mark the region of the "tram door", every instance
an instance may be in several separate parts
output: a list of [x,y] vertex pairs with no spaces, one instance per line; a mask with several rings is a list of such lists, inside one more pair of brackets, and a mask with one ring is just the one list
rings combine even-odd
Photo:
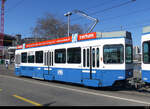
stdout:
[[45,62],[44,62],[47,67],[48,68],[44,70],[46,70],[45,74],[47,75],[51,75],[52,68],[51,68],[53,65],[53,60],[54,54],[53,50],[48,50],[50,51],[45,52]]
[[83,58],[82,62],[83,60],[82,69],[82,75],[83,79],[92,79],[96,78],[96,70],[99,68],[100,64],[100,55],[99,50],[100,52],[100,46],[93,46],[95,47],[89,46],[91,47],[87,47],[83,48],[83,49],[82,53],[83,51],[83,56],[82,60]]
[[15,72],[17,76],[18,74],[18,77],[21,73],[20,68],[21,59],[21,55],[20,54],[16,54],[15,57]]

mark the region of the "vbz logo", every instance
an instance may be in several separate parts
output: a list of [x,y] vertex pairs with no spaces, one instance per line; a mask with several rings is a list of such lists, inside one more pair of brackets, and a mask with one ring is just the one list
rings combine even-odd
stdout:
[[63,71],[62,70],[58,70],[57,73],[59,75],[63,75]]

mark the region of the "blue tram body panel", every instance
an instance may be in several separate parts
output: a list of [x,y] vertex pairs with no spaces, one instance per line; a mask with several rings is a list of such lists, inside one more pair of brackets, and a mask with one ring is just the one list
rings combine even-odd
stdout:
[[33,77],[31,76],[33,76],[34,68],[35,67],[22,66],[20,68],[20,72],[22,73],[19,73],[23,76]]
[[[16,75],[21,76],[26,76],[36,78],[42,78],[46,80],[53,80],[67,82],[82,84],[86,86],[99,87],[103,87],[112,86],[115,82],[117,80],[122,80],[126,79],[126,71],[122,70],[93,70],[92,77],[91,79],[90,77],[90,73],[88,72],[84,72],[83,73],[83,69],[78,69],[64,68],[51,68],[51,69],[48,73],[48,70],[43,70],[46,68],[42,67],[20,67],[20,69],[18,68],[17,67],[15,71]],[[85,70],[84,68],[85,71],[89,71],[87,70]]]
[[42,67],[36,67],[38,68],[34,68],[33,77],[38,78],[44,79],[44,68]]
[[100,87],[100,81],[95,79],[83,79],[83,85],[87,86],[96,87]]
[[20,76],[21,75],[20,72],[21,74],[20,68],[15,68],[15,72],[13,72],[17,75],[15,76]]
[[133,76],[133,69],[129,69],[125,70],[125,78],[132,78]]
[[55,79],[55,80],[60,81],[69,82],[73,83],[77,83],[81,84],[81,69],[77,69],[67,68],[53,68],[53,72]]
[[92,79],[88,78],[84,78],[83,80],[83,84],[87,86],[100,87],[104,87],[111,86],[116,82],[114,81],[121,80],[125,80],[126,79],[125,76],[126,75],[124,70],[99,70],[95,71],[98,72],[94,75],[96,75],[95,78],[93,76]]
[[44,79],[47,80],[54,80],[54,74],[52,68],[48,67],[50,68],[47,67],[43,69],[45,70],[43,71],[44,75]]
[[106,79],[103,79],[102,84],[103,88],[105,86],[112,86],[115,81],[118,80],[124,80],[125,78],[125,71],[123,70],[102,70],[103,74],[102,72],[102,77]]
[[142,70],[142,80],[145,82],[150,83],[150,70]]

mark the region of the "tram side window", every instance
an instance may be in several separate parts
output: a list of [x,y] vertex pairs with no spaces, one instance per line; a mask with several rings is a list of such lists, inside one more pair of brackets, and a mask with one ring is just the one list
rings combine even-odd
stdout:
[[99,67],[99,48],[97,48],[96,53],[96,55],[97,67]]
[[23,52],[25,53],[21,53],[21,62],[23,63],[27,63],[27,52]]
[[148,42],[144,42],[143,45],[143,63],[148,64],[150,63],[150,41],[146,41]]
[[55,53],[51,52],[52,56],[52,61],[51,65],[53,66],[53,60],[54,54]]
[[50,67],[52,62],[51,61],[51,52],[49,52],[49,63]]
[[126,54],[125,52],[126,56],[126,63],[132,63],[132,57],[133,59],[132,52],[133,54],[132,50],[132,46],[130,45],[126,45]]
[[81,63],[81,48],[79,47],[75,48],[68,48],[67,51],[67,62],[70,63],[78,64]]
[[66,49],[56,49],[55,52],[55,63],[66,63]]
[[34,55],[30,55],[29,57],[28,55],[28,63],[34,63]]
[[92,51],[93,63],[93,67],[95,67],[95,48],[93,48]]
[[47,65],[47,60],[46,62],[47,58],[47,53],[45,51],[44,56],[44,65]]
[[36,59],[36,63],[43,63],[43,51],[36,51],[35,54]]
[[124,52],[123,45],[119,45],[121,44],[117,45],[105,45],[103,49],[104,52],[103,55],[104,60],[102,61],[106,64],[120,64],[124,62],[124,54],[123,50]]
[[88,48],[87,51],[87,67],[89,67],[90,63],[90,56],[89,53],[90,55],[90,50]]
[[86,65],[86,51],[87,50],[83,49],[83,67],[87,66]]

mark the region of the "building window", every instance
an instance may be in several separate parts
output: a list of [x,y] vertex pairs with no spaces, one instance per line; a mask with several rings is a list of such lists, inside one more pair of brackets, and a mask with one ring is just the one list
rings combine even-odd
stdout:
[[123,45],[105,45],[103,49],[104,52],[103,55],[104,60],[102,61],[106,64],[120,64],[124,62],[124,50]]
[[36,63],[43,63],[43,51],[36,51],[35,54],[36,59]]
[[[55,52],[55,63],[66,63],[66,49],[56,49]],[[53,58],[53,53],[52,56]],[[52,59],[52,61],[53,61],[53,60]]]
[[70,63],[77,64],[81,63],[81,48],[79,47],[75,48],[68,48],[67,51],[67,62]]
[[21,53],[21,62],[23,63],[27,63],[27,52],[23,52],[25,53]]

